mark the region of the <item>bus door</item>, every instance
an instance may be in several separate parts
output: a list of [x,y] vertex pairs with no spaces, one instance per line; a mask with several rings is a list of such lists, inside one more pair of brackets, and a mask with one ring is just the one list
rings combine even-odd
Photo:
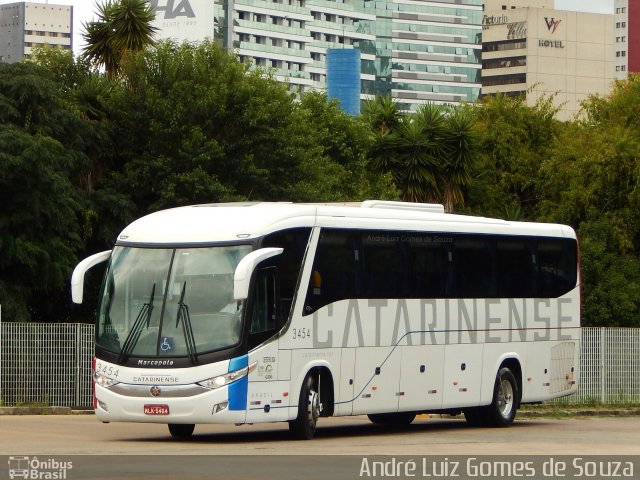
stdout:
[[336,403],[336,415],[351,415],[353,411],[354,388],[355,382],[355,356],[356,348],[342,348],[341,356],[340,381],[338,389],[338,400]]

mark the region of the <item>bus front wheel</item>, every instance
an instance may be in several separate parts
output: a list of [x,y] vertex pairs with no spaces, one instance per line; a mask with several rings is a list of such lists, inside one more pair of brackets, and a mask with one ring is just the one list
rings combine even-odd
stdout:
[[320,401],[320,397],[318,377],[308,373],[303,383],[300,394],[297,418],[289,422],[289,429],[295,438],[306,440],[312,439],[315,434],[318,419],[322,410],[322,405]]
[[194,430],[195,426],[194,424],[168,424],[169,431],[171,436],[179,438],[187,438],[191,436]]

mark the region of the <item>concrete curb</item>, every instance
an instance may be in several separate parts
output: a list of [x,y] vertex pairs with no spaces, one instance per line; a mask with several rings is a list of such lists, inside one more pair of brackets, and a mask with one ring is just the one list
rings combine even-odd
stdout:
[[49,406],[47,407],[0,407],[0,416],[5,415],[83,415],[94,414],[94,409],[77,409],[75,410],[70,407],[58,406]]
[[640,415],[640,409],[598,409],[590,410],[586,409],[576,410],[560,410],[546,411],[526,411],[519,410],[517,414],[517,418],[529,418],[552,417],[563,418],[581,416],[579,417],[600,416],[636,416]]
[[71,408],[69,407],[58,406],[40,407],[31,406],[29,407],[0,407],[0,415],[66,415],[71,413]]

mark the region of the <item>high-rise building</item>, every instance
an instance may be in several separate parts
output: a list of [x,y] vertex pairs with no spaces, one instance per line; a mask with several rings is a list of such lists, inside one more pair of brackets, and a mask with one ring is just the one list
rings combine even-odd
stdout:
[[73,7],[68,5],[60,5],[25,2],[17,2],[13,3],[0,5],[0,61],[7,63],[14,63],[31,54],[33,47],[41,45],[49,45],[68,50],[72,50],[72,29]]
[[623,80],[629,72],[640,72],[640,4],[638,1],[624,0],[615,0],[615,11],[614,15],[615,27],[614,33],[615,37],[615,77]]
[[511,5],[505,5],[499,0],[490,0],[483,17],[482,70],[482,95],[490,95],[499,92],[511,95],[525,95],[529,105],[533,105],[542,95],[553,96],[557,106],[561,109],[558,115],[559,119],[570,119],[580,110],[580,102],[592,94],[606,95],[611,89],[614,73],[613,21],[612,15],[555,10],[539,0],[539,7],[519,7],[516,0],[510,0]]
[[[405,110],[413,110],[425,102],[445,103],[473,102],[480,94],[480,40],[483,0],[215,0],[214,13],[211,19],[211,29],[220,45],[259,67],[271,69],[277,79],[287,82],[291,91],[326,90],[327,64],[327,50],[334,48],[356,49],[360,51],[361,100],[380,94],[391,94]],[[207,6],[213,0],[154,0],[150,3],[156,7],[156,24],[160,29],[159,36],[197,41],[209,35],[207,26],[194,31],[189,25],[208,18]]]

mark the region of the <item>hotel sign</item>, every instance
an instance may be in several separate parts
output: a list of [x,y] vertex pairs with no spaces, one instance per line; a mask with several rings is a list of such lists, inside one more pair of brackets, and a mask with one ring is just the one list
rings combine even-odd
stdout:
[[527,34],[527,21],[518,21],[520,22],[507,23],[507,39],[511,39],[526,38]]
[[[538,44],[539,47],[548,48],[565,48],[564,44],[562,40],[555,40],[539,39]],[[557,20],[553,17],[544,17],[544,21],[548,31],[551,34],[555,34],[558,27],[562,21],[561,19],[557,19]]]
[[555,18],[544,17],[545,23],[547,27],[548,30],[553,34],[556,30],[562,20],[555,20]]
[[494,25],[499,25],[508,23],[508,19],[507,15],[502,14],[504,15],[484,15],[483,17],[482,24],[485,25],[489,26]]
[[490,26],[499,25],[504,25],[508,23],[508,19],[507,15],[483,15],[482,24],[484,30],[488,29]]
[[565,48],[563,41],[559,40],[549,40],[539,39],[538,47],[542,47],[549,48],[549,47],[554,48]]

